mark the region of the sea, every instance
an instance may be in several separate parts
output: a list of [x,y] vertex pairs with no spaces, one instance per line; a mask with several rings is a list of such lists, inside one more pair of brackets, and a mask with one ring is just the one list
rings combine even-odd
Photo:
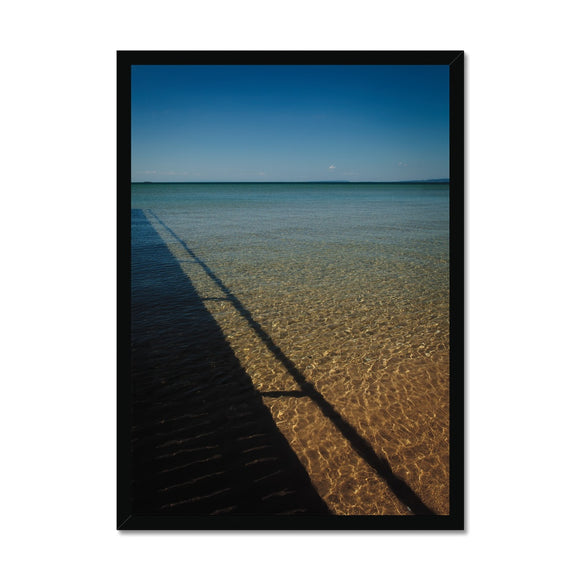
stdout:
[[134,183],[131,187],[131,291],[133,495],[135,508],[145,513],[229,514],[294,513],[407,516],[424,513],[449,514],[449,233],[449,184],[428,183]]

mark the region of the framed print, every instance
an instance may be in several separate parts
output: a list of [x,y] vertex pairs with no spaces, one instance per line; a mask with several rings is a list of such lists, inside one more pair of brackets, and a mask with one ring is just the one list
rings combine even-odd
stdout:
[[464,529],[463,262],[464,258],[463,51],[389,52],[160,52],[118,51],[117,56],[118,91],[118,339],[117,530],[238,529],[362,529],[457,530]]

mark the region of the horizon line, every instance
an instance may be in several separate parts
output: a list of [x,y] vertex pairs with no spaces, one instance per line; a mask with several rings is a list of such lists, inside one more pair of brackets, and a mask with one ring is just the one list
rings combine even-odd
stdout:
[[316,183],[337,184],[352,183],[350,184],[367,183],[387,184],[396,183],[449,183],[451,178],[435,178],[433,179],[403,180],[391,181],[378,181],[366,180],[362,181],[340,180],[313,180],[291,181],[284,181],[280,180],[274,181],[238,181],[234,180],[230,181],[214,180],[190,181],[153,181],[149,180],[131,181],[131,184],[141,184],[146,183],[150,184],[155,183],[185,183],[189,184],[196,183],[253,183],[251,184],[260,183],[267,183],[271,184],[276,183]]

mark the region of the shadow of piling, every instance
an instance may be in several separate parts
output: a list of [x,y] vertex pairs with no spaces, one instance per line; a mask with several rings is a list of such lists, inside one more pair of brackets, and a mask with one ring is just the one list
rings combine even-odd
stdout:
[[214,319],[176,260],[141,210],[132,210],[131,384],[132,392],[131,445],[132,509],[133,515],[233,515],[294,514],[327,515],[331,513],[312,485],[307,473],[278,428]]

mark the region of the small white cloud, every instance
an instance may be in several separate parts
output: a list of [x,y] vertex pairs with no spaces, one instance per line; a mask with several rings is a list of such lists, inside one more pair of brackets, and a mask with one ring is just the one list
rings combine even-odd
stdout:
[[402,161],[399,161],[397,165],[400,167],[407,167],[408,165],[408,164]]
[[328,169],[332,170],[337,168],[336,167],[334,164],[333,164],[331,164]]

